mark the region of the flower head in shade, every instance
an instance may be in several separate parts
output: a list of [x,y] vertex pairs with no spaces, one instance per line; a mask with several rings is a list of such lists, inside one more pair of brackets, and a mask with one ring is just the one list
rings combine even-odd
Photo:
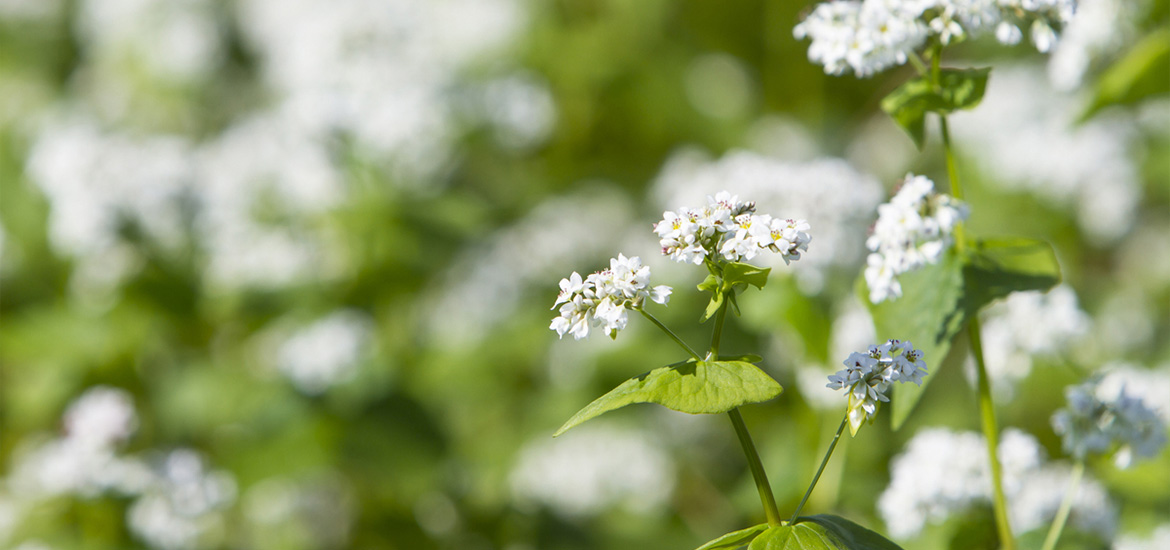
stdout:
[[801,258],[801,251],[806,251],[811,238],[808,233],[809,224],[804,220],[774,218],[769,215],[756,215],[754,202],[740,202],[738,197],[724,191],[707,198],[708,204],[699,208],[682,207],[675,211],[664,211],[663,219],[654,225],[654,231],[659,236],[663,254],[681,263],[702,264],[705,260],[734,262],[749,261],[765,250],[781,254],[786,263]]
[[871,302],[876,303],[901,296],[902,292],[897,276],[929,264],[937,263],[952,244],[954,228],[970,214],[966,204],[948,195],[933,192],[933,181],[925,177],[908,174],[900,189],[890,201],[878,207],[879,217],[866,244],[871,252],[864,272]]
[[889,402],[886,391],[895,382],[912,382],[921,386],[922,379],[927,373],[921,352],[913,348],[911,343],[897,340],[890,340],[883,344],[870,346],[866,353],[854,352],[844,362],[846,368],[829,376],[829,389],[845,389],[849,398],[848,417],[851,433],[855,434],[865,420],[871,420],[876,414],[880,402]]
[[663,285],[653,287],[649,286],[650,268],[642,265],[639,256],[627,258],[622,254],[610,260],[610,269],[600,271],[583,278],[576,272],[560,282],[560,292],[552,309],[559,309],[559,316],[553,319],[549,329],[557,331],[560,337],[569,332],[576,339],[582,339],[588,336],[592,328],[601,327],[614,339],[618,331],[624,329],[628,321],[628,311],[640,309],[647,298],[661,304],[667,304],[672,291],[671,287]]
[[1156,456],[1167,443],[1166,426],[1158,414],[1139,399],[1126,394],[1124,388],[1109,399],[1103,399],[1099,389],[1101,377],[1094,377],[1087,382],[1066,388],[1067,407],[1057,411],[1052,418],[1053,429],[1063,438],[1063,449],[1081,461],[1091,454],[1105,454],[1114,453],[1114,459],[1119,467],[1126,468],[1131,465],[1135,458]]

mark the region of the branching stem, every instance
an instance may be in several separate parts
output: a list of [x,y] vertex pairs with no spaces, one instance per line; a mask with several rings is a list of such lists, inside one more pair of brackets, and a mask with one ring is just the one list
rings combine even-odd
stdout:
[[846,414],[834,436],[830,445],[813,479],[789,521],[789,524],[795,522],[819,480],[846,426],[848,419],[848,415]]
[[638,311],[669,336],[692,357],[697,360],[702,360],[703,358],[680,338],[675,333],[649,313],[639,307]]
[[1085,465],[1083,460],[1078,460],[1073,469],[1069,485],[1056,516],[1043,544],[1042,550],[1052,550],[1054,549],[1068,518],[1079,487],[1079,484],[1084,473]]

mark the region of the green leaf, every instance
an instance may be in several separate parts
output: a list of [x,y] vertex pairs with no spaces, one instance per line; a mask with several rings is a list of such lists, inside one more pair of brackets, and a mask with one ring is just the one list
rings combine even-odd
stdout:
[[749,284],[761,290],[766,283],[771,268],[763,268],[744,263],[735,262],[725,265],[723,273],[725,288],[729,288],[736,284],[743,283]]
[[923,385],[899,384],[890,403],[893,427],[900,427],[934,378],[951,345],[952,339],[963,327],[965,322],[964,309],[960,307],[963,296],[963,272],[961,258],[952,249],[938,263],[898,276],[904,295],[875,305],[868,300],[869,293],[863,277],[859,282],[861,296],[873,316],[878,342],[894,338],[909,341],[922,352],[930,374],[923,379]]
[[703,314],[700,319],[700,324],[714,316],[722,304],[724,299],[724,294],[721,290],[720,285],[720,281],[715,275],[709,274],[704,281],[697,286],[698,290],[711,292],[712,296]]
[[1151,33],[1145,37],[1104,72],[1097,83],[1093,100],[1082,117],[1083,121],[1107,106],[1118,104],[1131,104],[1151,95],[1170,93],[1170,49],[1170,28],[1162,28]]
[[829,515],[816,515],[798,518],[796,524],[771,527],[755,538],[748,547],[749,550],[902,550],[899,546],[877,533],[841,517]]
[[961,109],[971,109],[978,105],[984,95],[990,68],[980,69],[944,69],[940,71],[937,87],[928,76],[922,76],[908,81],[883,98],[881,108],[906,130],[918,148],[922,150],[925,140],[925,115],[929,112],[945,115]]
[[873,316],[879,341],[895,338],[910,341],[920,350],[932,374],[925,377],[921,387],[908,384],[899,384],[891,401],[892,421],[895,430],[902,425],[921,397],[946,357],[955,335],[964,328],[967,320],[985,306],[1015,291],[1046,290],[1060,282],[1060,268],[1051,246],[1043,241],[1019,238],[980,239],[969,243],[964,254],[950,250],[939,263],[899,276],[904,296],[875,305],[868,302],[868,293],[863,280],[859,282],[859,289]]
[[1059,283],[1061,279],[1060,269],[1053,248],[1044,241],[1020,238],[1000,238],[975,241],[969,246],[963,275],[966,288],[966,299],[972,314],[985,305],[1016,291],[1047,290]]
[[613,390],[597,399],[570,418],[553,436],[558,436],[569,429],[601,414],[635,403],[657,403],[674,410],[692,414],[709,414],[722,413],[745,404],[768,401],[782,392],[781,385],[753,364],[742,361],[699,361],[689,360],[662,367],[626,381]]
[[755,526],[725,534],[704,544],[695,550],[732,550],[745,546],[761,533],[770,527],[766,522]]

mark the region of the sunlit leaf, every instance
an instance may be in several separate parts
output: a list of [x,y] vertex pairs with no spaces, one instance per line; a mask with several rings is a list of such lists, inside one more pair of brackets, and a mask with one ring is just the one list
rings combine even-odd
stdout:
[[757,536],[748,547],[749,550],[902,550],[899,546],[877,533],[841,517],[829,515],[816,515],[798,518],[796,524],[772,527]]
[[755,526],[725,534],[704,544],[695,550],[730,550],[740,548],[747,545],[762,532],[770,528],[766,522]]
[[745,361],[697,361],[692,359],[656,369],[626,381],[613,390],[597,399],[570,418],[553,436],[558,436],[569,429],[601,414],[635,403],[657,403],[674,410],[692,414],[710,414],[726,412],[742,405],[770,400],[781,393],[782,386],[757,367]]
[[1170,93],[1170,32],[1170,28],[1163,28],[1149,34],[1106,70],[1101,76],[1096,85],[1094,99],[1082,117],[1086,119],[1108,105],[1133,103],[1151,95]]
[[941,69],[939,76],[939,83],[937,87],[928,76],[922,76],[911,80],[900,86],[884,98],[881,103],[882,109],[907,131],[917,147],[921,150],[925,141],[925,115],[929,112],[945,115],[961,109],[972,109],[980,103],[985,91],[990,68],[980,69]]

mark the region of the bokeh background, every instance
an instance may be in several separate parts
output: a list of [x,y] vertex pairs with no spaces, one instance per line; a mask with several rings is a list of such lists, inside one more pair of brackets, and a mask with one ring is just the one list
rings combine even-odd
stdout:
[[[619,252],[640,256],[676,295],[655,313],[686,338],[702,343],[700,270],[660,257],[651,225],[662,213],[727,188],[776,216],[809,219],[814,239],[805,259],[776,268],[768,288],[743,296],[723,348],[764,354],[763,368],[787,387],[780,399],[744,408],[783,511],[795,506],[844,410],[844,398],[822,387],[842,358],[873,339],[870,321],[853,290],[877,207],[909,170],[945,180],[937,143],[920,153],[878,107],[879,99],[911,75],[908,67],[869,79],[825,76],[791,34],[809,2],[659,0],[0,0],[0,548],[502,549],[684,549],[762,520],[759,503],[729,422],[722,416],[689,416],[642,404],[609,414],[553,440],[550,435],[573,412],[626,378],[681,358],[671,342],[638,319],[616,339],[560,340],[547,328],[560,277],[597,270]],[[1048,421],[1068,386],[1099,372],[1170,416],[1170,62],[1155,57],[1144,84],[1090,112],[1103,77],[1144,41],[1166,39],[1168,11],[1165,0],[1087,0],[1051,55],[977,40],[948,50],[952,65],[994,65],[985,103],[952,122],[976,234],[1036,236],[1055,244],[1065,281],[1048,295],[1022,294],[986,312],[985,338],[1001,416],[1019,459],[1008,464],[1017,531],[1044,526],[1059,502],[1070,463]],[[907,425],[895,433],[884,416],[840,448],[807,510],[843,514],[913,548],[989,548],[994,533],[978,467],[977,408],[963,361],[927,358],[936,381]],[[1170,539],[1170,454],[1125,469],[1094,460],[1071,524],[1079,548],[1166,548]],[[895,472],[904,452],[917,484]]]

